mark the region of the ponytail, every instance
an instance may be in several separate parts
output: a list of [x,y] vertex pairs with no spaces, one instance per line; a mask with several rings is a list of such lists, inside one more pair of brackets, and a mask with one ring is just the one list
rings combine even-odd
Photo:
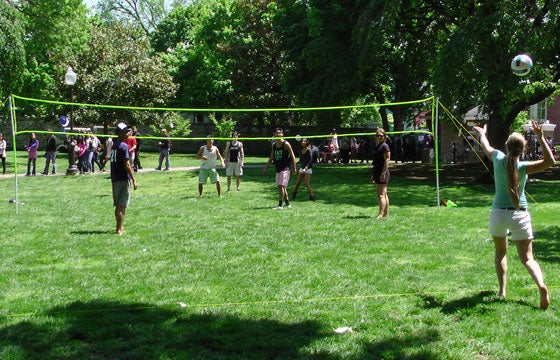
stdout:
[[519,177],[517,167],[517,157],[510,153],[506,157],[506,167],[509,193],[512,203],[516,209],[519,209],[520,194],[519,191]]
[[518,169],[518,160],[525,148],[526,142],[522,135],[518,133],[512,133],[506,142],[506,147],[508,151],[506,159],[506,170],[508,185],[508,192],[513,205],[518,210],[520,207],[519,203],[520,201],[520,187]]

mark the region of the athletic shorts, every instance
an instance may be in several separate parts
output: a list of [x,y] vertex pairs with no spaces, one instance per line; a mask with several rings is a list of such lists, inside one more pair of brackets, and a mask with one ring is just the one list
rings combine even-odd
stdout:
[[381,174],[375,174],[373,175],[374,181],[377,184],[388,184],[390,179],[390,173],[388,170],[385,176],[385,181],[381,181],[380,176],[381,178]]
[[298,171],[299,174],[304,174],[302,173],[308,174],[312,174],[312,168],[307,168],[309,169],[305,170],[302,168],[301,167]]
[[218,173],[216,169],[215,168],[209,169],[203,169],[201,168],[199,172],[199,184],[203,184],[207,183],[207,179],[210,178],[210,181],[212,184],[220,181],[220,178]]
[[242,176],[243,174],[243,168],[242,168],[240,163],[238,162],[230,162],[227,164],[226,171],[226,176]]
[[128,207],[130,198],[130,181],[112,181],[113,206]]
[[508,233],[511,233],[511,238],[513,241],[533,239],[532,225],[530,215],[528,211],[522,211],[510,210],[493,208],[490,210],[489,223],[489,229],[492,236],[499,237],[506,237]]
[[282,186],[287,187],[289,182],[290,176],[290,168],[286,169],[276,173],[276,185],[278,186]]

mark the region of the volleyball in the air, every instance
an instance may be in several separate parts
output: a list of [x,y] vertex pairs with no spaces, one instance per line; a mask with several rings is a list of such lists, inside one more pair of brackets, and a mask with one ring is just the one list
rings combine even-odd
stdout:
[[533,63],[531,57],[525,54],[521,54],[514,57],[511,63],[511,68],[514,74],[518,76],[525,76],[529,74],[533,66]]

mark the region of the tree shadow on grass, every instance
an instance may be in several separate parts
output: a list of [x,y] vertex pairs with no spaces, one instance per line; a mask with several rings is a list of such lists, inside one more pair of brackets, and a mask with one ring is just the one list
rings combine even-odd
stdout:
[[534,232],[535,240],[533,243],[534,252],[536,257],[538,261],[542,261],[554,263],[560,263],[560,241],[557,240],[560,238],[560,226],[550,226],[540,230]]
[[[421,349],[421,347],[433,342],[441,340],[439,332],[433,329],[426,329],[426,331],[412,335],[396,336],[366,345],[363,356],[360,358],[367,359],[417,359],[434,360],[443,358],[431,350]],[[420,350],[411,354],[410,349],[420,348]]]
[[460,314],[464,316],[472,314],[482,314],[494,311],[487,306],[494,303],[513,303],[534,308],[535,306],[523,300],[508,300],[497,296],[496,292],[488,291],[480,291],[480,292],[447,302],[443,302],[442,299],[429,295],[424,295],[420,296],[422,303],[421,307],[428,309],[433,308],[440,308],[440,312],[447,315]]
[[285,323],[264,319],[246,319],[228,314],[188,314],[184,311],[167,309],[144,304],[124,304],[116,302],[94,301],[86,303],[77,302],[64,307],[53,308],[44,315],[47,320],[27,320],[0,329],[0,353],[7,357],[31,359],[175,359],[290,359],[299,358],[336,359],[341,358],[327,353],[306,353],[304,347],[316,340],[327,336],[319,322],[310,320],[294,323]]

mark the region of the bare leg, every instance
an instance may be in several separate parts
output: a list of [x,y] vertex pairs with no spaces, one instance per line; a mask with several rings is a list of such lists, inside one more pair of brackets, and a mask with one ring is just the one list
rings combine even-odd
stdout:
[[376,190],[378,198],[379,206],[379,211],[377,217],[379,220],[383,217],[387,217],[388,215],[388,209],[389,203],[387,193],[387,184],[376,184]]
[[203,188],[203,184],[199,183],[198,185],[199,197],[202,197]]
[[515,242],[517,247],[518,255],[520,260],[528,271],[533,279],[536,283],[539,289],[540,299],[540,308],[545,310],[549,307],[550,301],[547,287],[544,282],[544,277],[541,269],[538,263],[534,258],[532,244],[532,240],[521,240]]
[[236,185],[237,189],[235,190],[239,191],[240,189],[240,176],[237,176],[236,179]]
[[217,183],[216,181],[216,186],[217,192],[219,197],[223,197],[221,195],[221,185],[219,181]]
[[499,284],[499,289],[498,296],[502,297],[506,297],[507,293],[506,287],[507,285],[507,271],[508,267],[507,260],[507,254],[508,246],[506,237],[493,237],[494,242],[495,246],[495,269]]
[[125,217],[126,207],[122,206],[116,206],[115,208],[116,228],[116,234],[121,236],[124,232],[124,225],[123,227]]
[[[310,184],[310,181],[312,174],[306,173],[304,177],[305,185],[307,189],[310,196],[310,197],[314,198],[314,194]],[[299,183],[301,181],[299,177],[298,178]]]
[[231,180],[231,176],[228,176],[227,179],[227,191],[230,191]]
[[297,194],[297,192],[299,188],[299,184],[301,184],[301,179],[302,181],[304,173],[299,173],[296,181],[296,185],[294,187],[294,191],[292,195],[292,198],[295,198]]

